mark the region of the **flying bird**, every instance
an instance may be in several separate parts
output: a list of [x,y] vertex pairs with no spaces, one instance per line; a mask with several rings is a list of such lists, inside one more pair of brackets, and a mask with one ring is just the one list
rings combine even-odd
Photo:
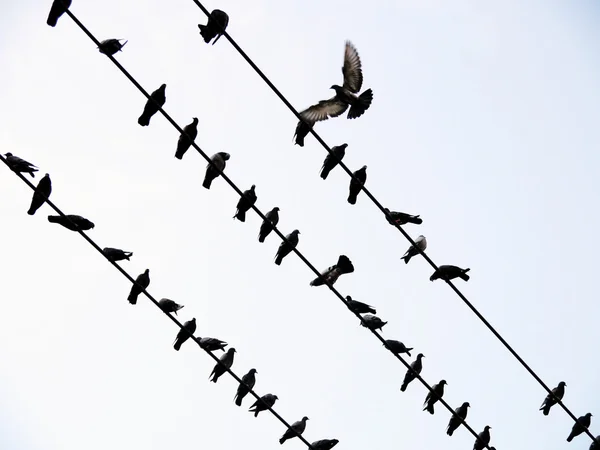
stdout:
[[427,247],[427,241],[426,239],[422,234],[415,239],[415,245],[411,245],[405,253],[402,258],[407,265],[411,258],[419,254],[420,254],[419,250],[424,251]]
[[190,147],[197,136],[198,130],[197,132],[198,119],[194,117],[192,123],[188,124],[183,128],[183,132],[180,136],[178,140],[175,158],[181,160],[186,152]]
[[423,410],[427,410],[430,414],[434,415],[434,404],[438,401],[443,397],[444,393],[444,386],[448,384],[445,380],[441,380],[439,383],[433,386],[431,391],[429,391],[426,397]]
[[257,372],[253,367],[249,372],[242,377],[241,382],[238,387],[234,398],[236,406],[241,406],[243,399],[254,386],[256,381],[255,376]]
[[216,37],[212,44],[213,46],[224,33],[227,27],[229,20],[228,15],[223,11],[216,9],[211,12],[209,16],[207,25],[198,24],[199,29],[201,35],[206,43],[209,43],[212,39]]
[[356,300],[353,300],[350,296],[346,296],[346,304],[349,309],[353,312],[357,314],[364,314],[369,313],[376,314],[376,309],[369,305]]
[[442,265],[430,276],[430,281],[433,281],[437,279],[442,279],[448,281],[458,277],[466,282],[471,278],[467,273],[471,268],[463,269],[457,266],[449,265]]
[[177,315],[177,311],[178,311],[184,307],[184,305],[180,305],[174,301],[167,298],[161,298],[163,299],[159,300],[158,304],[162,311],[166,313],[172,313],[176,315]]
[[419,215],[412,215],[405,213],[401,212],[391,211],[387,208],[383,208],[387,212],[386,219],[391,225],[396,225],[400,226],[404,225],[408,223],[420,225],[423,221]]
[[404,353],[407,353],[410,358],[411,356],[410,351],[414,349],[412,348],[408,348],[401,342],[396,340],[392,340],[390,339],[385,341],[388,349],[394,354],[396,355]]
[[233,218],[236,219],[236,218],[241,222],[245,222],[246,212],[256,203],[257,197],[255,191],[255,185],[252,185],[249,190],[244,191],[238,202],[236,206],[236,212]]
[[314,126],[315,122],[313,121],[308,121],[305,119],[299,121],[295,130],[294,138],[295,142],[295,145],[299,145],[300,147],[304,147],[304,140],[310,131],[310,128]]
[[49,215],[47,220],[51,223],[57,223],[70,230],[75,232],[80,231],[86,231],[94,228],[95,226],[92,222],[78,215],[67,215],[63,216],[53,215]]
[[421,373],[422,369],[422,358],[424,358],[423,354],[419,353],[417,356],[415,361],[410,365],[411,369],[408,369],[406,373],[400,390],[404,392],[409,384]]
[[221,172],[223,172],[226,166],[226,161],[230,159],[230,154],[223,152],[218,152],[211,157],[212,164],[208,163],[203,184],[203,188],[209,189],[213,180],[219,176]]
[[127,299],[131,305],[136,305],[139,294],[144,290],[147,289],[150,283],[149,270],[150,269],[146,269],[145,271],[136,278],[135,283],[133,283],[129,294]]
[[196,329],[196,319],[192,318],[190,321],[186,321],[183,326],[179,331],[174,342],[174,350],[179,351],[183,343],[187,341],[192,336]]
[[306,427],[306,422],[310,419],[305,416],[299,421],[294,422],[285,432],[279,440],[279,443],[282,444],[287,440],[292,438],[298,436],[302,435]]
[[344,143],[344,144],[337,146],[331,147],[331,153],[328,153],[324,161],[320,174],[321,178],[325,180],[328,176],[331,170],[333,170],[344,157],[345,155],[345,150],[349,144]]
[[261,225],[259,232],[258,242],[263,243],[265,239],[271,232],[278,223],[279,221],[279,217],[278,213],[280,209],[278,207],[274,207],[274,208],[265,214],[265,219]]
[[151,117],[157,113],[161,107],[165,104],[166,100],[166,84],[162,84],[157,90],[152,93],[146,103],[142,114],[138,120],[138,124],[142,126],[148,126],[150,122]]
[[102,53],[106,55],[111,56],[115,55],[117,52],[121,51],[128,41],[126,40],[122,43],[120,42],[124,39],[108,39],[101,42],[98,48],[100,53]]
[[236,352],[235,348],[231,347],[233,348],[229,348],[225,354],[220,357],[220,362],[216,364],[211,373],[209,377],[210,380],[215,383],[218,381],[219,377],[225,373],[227,369],[230,369],[233,363],[234,359],[234,353]]
[[260,399],[256,400],[250,408],[249,411],[254,413],[254,417],[257,417],[260,412],[267,410],[273,406],[275,402],[279,398],[275,395],[271,394],[264,394]]
[[366,165],[353,173],[354,178],[350,179],[348,202],[353,205],[356,204],[357,198],[365,183],[367,178],[366,171],[367,167]]
[[485,426],[484,430],[480,433],[479,433],[478,437],[475,442],[473,448],[473,450],[483,450],[489,443],[491,438],[489,430],[492,428],[489,426]]
[[591,424],[591,420],[592,414],[588,412],[586,415],[578,418],[576,423],[574,424],[570,433],[567,438],[567,442],[571,442],[573,438],[581,434],[588,429]]
[[447,427],[447,435],[452,436],[455,430],[463,423],[467,416],[468,409],[470,406],[469,402],[464,402],[461,406],[455,409],[455,415],[451,416],[449,423]]
[[327,268],[325,271],[321,272],[320,276],[311,281],[310,286],[320,286],[326,284],[333,285],[341,275],[350,273],[354,272],[354,267],[352,263],[348,257],[344,255],[340,255],[336,264]]
[[297,245],[299,241],[299,234],[300,234],[299,230],[294,230],[286,236],[286,241],[282,241],[277,251],[275,259],[275,265],[281,265],[282,261]]
[[47,20],[47,25],[52,26],[50,27],[55,27],[59,18],[65,13],[67,9],[71,6],[72,0],[54,0],[51,7]]
[[7,164],[11,170],[17,173],[28,173],[33,178],[35,177],[34,172],[38,172],[38,168],[34,165],[9,152],[5,154]]
[[107,247],[102,250],[103,253],[110,261],[115,262],[123,260],[129,261],[133,253],[114,248]]
[[314,450],[330,450],[336,445],[340,442],[336,439],[322,439],[324,440],[319,440],[312,443],[311,446],[312,446]]
[[51,194],[52,190],[51,180],[49,174],[45,174],[45,175],[39,182],[34,192],[29,210],[27,211],[28,215],[34,215],[37,210],[45,203]]
[[228,344],[224,341],[215,338],[209,337],[197,337],[200,347],[207,351],[212,351],[220,350],[225,351],[224,349]]
[[384,322],[378,317],[371,314],[365,314],[361,319],[360,325],[371,330],[382,330],[383,326],[384,326],[389,322]]
[[552,389],[551,393],[548,394],[545,399],[540,408],[540,410],[543,410],[543,414],[547,416],[549,414],[551,407],[558,403],[563,398],[565,391],[566,383],[563,381],[561,381],[556,388]]

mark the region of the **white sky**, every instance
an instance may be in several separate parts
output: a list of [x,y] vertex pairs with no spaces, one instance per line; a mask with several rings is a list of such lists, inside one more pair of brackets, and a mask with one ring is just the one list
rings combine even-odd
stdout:
[[[359,120],[334,119],[316,128],[330,146],[348,142],[345,161],[353,170],[368,164],[368,188],[389,208],[422,215],[424,225],[407,228],[414,237],[425,234],[434,261],[471,268],[471,281],[457,284],[551,387],[567,381],[566,404],[578,415],[600,411],[594,350],[599,337],[595,255],[600,247],[597,201],[600,133],[596,124],[600,113],[598,8],[593,1],[384,0],[376,2],[236,0],[205,5],[229,12],[231,34],[299,110],[331,95],[329,85],[340,82],[344,39],[354,42],[363,61],[364,87],[374,89],[374,104]],[[278,394],[277,410],[290,422],[309,416],[306,439],[338,438],[338,449],[471,449],[474,438],[462,428],[450,439],[444,432],[450,415],[437,406],[435,417],[421,411],[426,390],[415,381],[404,394],[399,389],[405,370],[325,288],[310,288],[311,272],[293,255],[278,268],[272,263],[279,241],[273,234],[258,244],[259,217],[251,213],[244,224],[232,220],[238,197],[221,179],[208,192],[201,187],[206,162],[191,149],[181,162],[173,157],[179,134],[158,115],[147,129],[136,124],[145,100],[66,15],[54,30],[45,24],[51,1],[25,0],[0,5],[0,151],[18,154],[52,175],[54,202],[67,213],[84,215],[97,225],[89,234],[100,244],[135,252],[126,269],[134,276],[150,267],[150,292],[185,304],[180,319],[197,318],[198,334],[223,338],[238,350],[233,369],[240,375],[257,368],[257,392]],[[196,25],[207,21],[191,0],[74,2],[72,11],[97,37],[130,39],[119,59],[150,92],[167,82],[167,110],[182,126],[199,117],[198,144],[210,154],[223,150],[232,154],[226,172],[244,190],[254,183],[262,211],[279,205],[282,231],[300,230],[300,248],[319,269],[334,263],[342,252],[351,258],[357,270],[337,283],[340,292],[376,306],[386,325],[384,337],[400,340],[426,355],[423,374],[431,384],[447,379],[446,400],[455,407],[466,400],[472,404],[467,421],[478,431],[491,424],[492,443],[500,449],[588,449],[586,436],[565,443],[573,422],[557,407],[546,418],[537,410],[546,394],[442,282],[429,283],[431,268],[418,256],[407,267],[399,258],[409,245],[361,193],[356,206],[347,205],[348,176],[336,168],[325,182],[317,176],[326,152],[309,136],[303,150],[292,143],[296,119],[223,38],[214,47],[202,43]],[[125,301],[130,285],[77,235],[47,221],[48,205],[29,218],[30,190],[6,169],[0,169],[2,233],[0,343],[0,448],[23,450],[228,448],[276,448],[284,427],[267,413],[256,418],[232,402],[237,384],[226,375],[215,385],[207,381],[214,362],[189,343],[178,353],[171,348],[177,329],[144,298],[134,308]],[[294,439],[285,448],[301,448]]]

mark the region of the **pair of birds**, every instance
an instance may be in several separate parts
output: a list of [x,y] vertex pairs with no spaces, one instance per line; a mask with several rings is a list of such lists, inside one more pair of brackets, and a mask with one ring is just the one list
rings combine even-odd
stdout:
[[[345,155],[345,150],[349,144],[345,143],[341,145],[332,147],[331,152],[326,157],[321,168],[320,177],[325,180],[333,169],[341,162]],[[353,172],[349,187],[349,195],[347,201],[352,205],[356,204],[358,194],[360,193],[363,188],[367,178],[367,174],[366,171],[367,167],[366,165],[354,172]]]
[[[345,296],[345,303],[349,310],[360,316],[360,325],[373,331],[382,329],[387,323],[382,321],[379,317],[376,316],[376,309],[368,304],[355,300],[350,296]],[[394,353],[407,353],[413,348],[407,349],[401,342],[392,340],[386,340],[386,346]]]

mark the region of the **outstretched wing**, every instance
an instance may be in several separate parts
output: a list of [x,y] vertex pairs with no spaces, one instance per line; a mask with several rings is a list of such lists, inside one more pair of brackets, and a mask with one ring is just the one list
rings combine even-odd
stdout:
[[326,120],[331,117],[336,117],[344,113],[349,105],[341,101],[336,96],[330,99],[321,101],[317,104],[311,106],[300,113],[303,119],[309,122],[315,123],[314,122]]
[[346,41],[346,44],[344,56],[344,64],[342,68],[343,76],[344,78],[343,87],[354,93],[358,93],[360,90],[363,82],[363,78],[360,58],[356,49],[350,41]]

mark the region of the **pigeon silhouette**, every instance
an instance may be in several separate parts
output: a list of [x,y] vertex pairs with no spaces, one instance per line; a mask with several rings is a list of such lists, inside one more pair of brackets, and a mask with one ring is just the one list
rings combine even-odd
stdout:
[[417,356],[415,361],[410,365],[411,369],[408,369],[406,373],[400,390],[404,392],[410,383],[421,373],[422,369],[422,358],[424,358],[423,354],[419,353]]
[[344,255],[340,255],[336,264],[327,268],[325,271],[321,272],[320,276],[311,281],[310,286],[320,286],[326,284],[333,285],[341,275],[350,273],[354,272],[354,267],[352,263],[348,257]]
[[125,260],[129,261],[133,253],[114,248],[107,247],[102,250],[104,255],[111,261],[114,262]]
[[274,208],[265,214],[265,219],[261,225],[259,232],[258,241],[263,243],[265,239],[271,232],[278,223],[279,221],[279,217],[278,213],[280,209],[278,207],[274,207]]
[[209,189],[213,180],[219,176],[224,170],[226,166],[226,161],[230,159],[230,154],[223,152],[218,152],[211,157],[212,164],[208,163],[203,184],[203,188]]
[[147,269],[135,279],[135,283],[133,283],[129,294],[127,299],[131,305],[136,305],[139,294],[143,292],[143,290],[147,289],[149,285],[150,281],[149,273],[149,269]]
[[470,406],[469,402],[464,402],[461,406],[455,409],[455,415],[451,416],[447,429],[447,435],[452,436],[455,430],[463,423],[467,416],[468,409]]
[[366,170],[367,166],[365,165],[360,169],[354,172],[353,175],[355,178],[350,179],[348,202],[353,205],[356,204],[357,198],[365,183],[367,178]]
[[444,386],[448,384],[445,380],[441,380],[439,383],[433,386],[431,391],[429,391],[425,400],[423,411],[427,410],[430,414],[434,415],[434,404],[438,401],[443,397],[444,393]]
[[34,215],[37,210],[46,202],[50,195],[52,191],[52,187],[50,178],[49,174],[45,174],[45,175],[39,182],[34,192],[29,210],[27,211],[28,215]]
[[241,222],[245,222],[246,212],[256,203],[257,197],[255,191],[255,185],[252,185],[249,190],[244,191],[237,204],[236,208],[236,212],[233,218],[237,219]]
[[540,410],[543,410],[543,414],[547,416],[549,413],[552,406],[558,403],[559,400],[562,400],[565,392],[566,383],[563,381],[561,381],[556,388],[552,389],[551,393],[548,394],[545,399],[540,408]]
[[325,159],[320,174],[321,178],[325,180],[329,174],[338,164],[344,158],[345,154],[345,149],[347,148],[348,144],[345,143],[339,146],[334,146],[328,154]]
[[442,279],[448,281],[458,277],[467,282],[470,278],[467,272],[470,271],[470,268],[464,269],[451,265],[442,265],[430,276],[430,281],[433,281],[437,279]]
[[78,215],[64,215],[66,216],[49,215],[47,220],[51,223],[55,223],[59,224],[68,229],[75,232],[82,231],[86,231],[94,228],[95,226],[92,222]]
[[138,124],[142,126],[149,126],[150,120],[159,110],[166,102],[166,84],[162,84],[157,90],[152,93],[146,103],[142,114],[138,120]]
[[414,224],[418,224],[416,225],[422,224],[423,220],[421,219],[419,215],[412,215],[401,212],[391,211],[387,208],[383,208],[387,212],[386,219],[391,225],[396,225],[401,226],[409,223]]
[[491,438],[489,430],[492,428],[489,426],[485,426],[484,430],[480,433],[479,433],[478,437],[475,441],[473,448],[473,450],[482,450],[487,446],[488,446]]
[[573,438],[581,434],[588,429],[591,424],[591,420],[592,414],[588,413],[584,416],[579,417],[577,421],[573,426],[571,432],[567,438],[567,442],[571,442]]
[[220,350],[225,351],[224,349],[228,344],[224,341],[215,338],[209,337],[197,337],[200,347],[207,351],[214,352],[212,351]]
[[254,413],[254,417],[257,417],[260,412],[267,410],[272,407],[278,398],[276,395],[270,394],[264,394],[260,399],[256,400],[250,408],[249,411]]
[[287,440],[292,438],[298,436],[302,435],[306,427],[306,422],[310,419],[305,416],[299,421],[294,422],[285,432],[279,440],[279,443],[282,444]]
[[177,145],[176,153],[175,154],[175,158],[181,160],[186,152],[190,147],[197,136],[198,130],[197,132],[198,119],[194,117],[192,123],[186,125],[183,129],[183,134],[180,135]]
[[427,247],[427,241],[426,239],[422,234],[415,239],[415,245],[411,245],[405,253],[402,258],[407,265],[410,260],[413,257],[420,254],[419,250],[424,251]]
[[275,258],[275,265],[281,265],[282,261],[297,245],[299,241],[299,234],[300,234],[299,230],[294,230],[286,236],[286,241],[282,241],[277,251]]
[[126,40],[122,43],[120,42],[124,39],[108,39],[101,42],[98,48],[99,52],[104,54],[108,56],[113,56],[118,52],[122,50],[122,49],[128,41]]
[[360,325],[371,330],[382,330],[383,326],[384,326],[389,322],[384,322],[378,317],[371,314],[365,314],[361,319]]
[[211,373],[209,377],[213,377],[209,380],[215,383],[218,381],[219,377],[225,373],[227,369],[230,369],[233,363],[234,359],[234,353],[236,352],[235,348],[231,347],[233,348],[229,348],[225,354],[220,357],[220,362],[216,364]]
[[365,314],[367,313],[376,314],[375,308],[367,304],[354,300],[350,296],[346,296],[346,304],[349,309],[353,312],[357,314]]
[[229,20],[228,15],[223,11],[216,9],[211,12],[209,16],[207,25],[198,24],[199,29],[201,35],[206,43],[209,43],[212,39],[216,37],[212,44],[213,46],[224,33],[227,27]]
[[71,6],[72,0],[54,0],[51,7],[47,20],[47,25],[52,26],[50,27],[55,27],[59,18],[65,13],[67,9]]
[[177,315],[177,311],[178,311],[184,307],[183,305],[180,305],[174,301],[167,298],[162,298],[158,303],[159,307],[161,308],[163,312],[168,313],[172,313],[176,315]]
[[234,398],[236,406],[241,406],[244,398],[248,393],[254,386],[256,381],[255,376],[257,372],[253,367],[249,372],[242,377],[241,382],[238,387]]
[[388,349],[394,354],[396,355],[404,353],[408,354],[409,357],[411,357],[410,351],[414,349],[412,348],[408,348],[401,342],[396,340],[392,340],[390,339],[385,341]]
[[5,154],[6,162],[11,170],[17,173],[28,173],[33,178],[35,177],[34,172],[38,172],[38,168],[34,165],[9,152]]
[[179,330],[174,343],[174,350],[179,351],[183,343],[187,341],[192,336],[196,329],[196,319],[192,318],[191,320],[184,323],[183,327]]
[[324,440],[319,440],[312,443],[311,445],[314,450],[330,450],[336,445],[340,442],[336,439],[322,439]]

